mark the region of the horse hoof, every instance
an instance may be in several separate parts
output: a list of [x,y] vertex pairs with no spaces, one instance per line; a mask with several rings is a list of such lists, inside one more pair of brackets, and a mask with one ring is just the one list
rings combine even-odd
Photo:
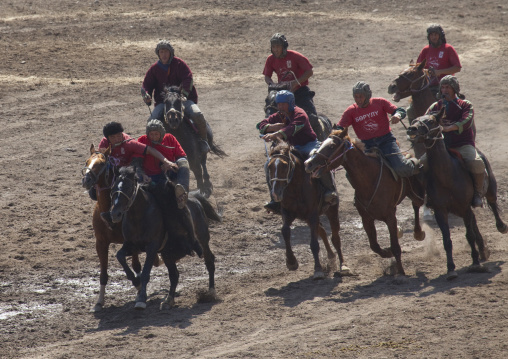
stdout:
[[490,256],[490,250],[488,248],[484,248],[479,254],[480,254],[480,261],[484,262],[488,260]]
[[325,278],[325,276],[324,272],[320,271],[315,271],[313,276],[313,280],[321,280]]
[[449,271],[447,275],[447,278],[446,279],[450,281],[456,279],[458,277],[458,273],[455,271]]
[[200,303],[208,303],[217,301],[218,298],[216,293],[215,288],[209,288],[211,289],[199,291],[197,294],[197,302]]
[[290,263],[289,261],[286,261],[286,266],[288,269],[288,270],[292,271],[296,271],[298,269],[299,265],[297,261],[295,259],[294,263]]
[[136,310],[142,310],[146,309],[146,302],[136,302],[135,307]]
[[339,271],[337,272],[340,277],[348,276],[352,276],[353,275],[352,272],[348,266],[342,265]]
[[425,239],[426,235],[424,231],[422,231],[418,233],[416,232],[414,232],[414,239],[418,241],[423,241]]
[[403,237],[403,231],[401,227],[399,226],[397,226],[397,238],[399,239]]
[[99,303],[96,303],[94,307],[91,310],[91,312],[95,312],[96,313],[102,311],[103,307],[103,304]]
[[160,310],[167,310],[171,309],[174,305],[175,303],[174,298],[168,295],[164,301],[160,304]]
[[505,225],[498,227],[498,231],[503,234],[504,234],[508,233],[508,227],[505,223]]

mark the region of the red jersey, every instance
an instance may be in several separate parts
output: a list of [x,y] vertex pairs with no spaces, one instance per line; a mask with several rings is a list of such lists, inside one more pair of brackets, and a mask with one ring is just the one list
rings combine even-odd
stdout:
[[[449,44],[445,43],[439,47],[435,48],[429,45],[425,46],[422,50],[417,59],[417,63],[421,63],[426,58],[426,63],[425,68],[433,67],[435,69],[439,70],[449,68],[455,66],[461,68],[461,64],[457,53],[455,49]],[[440,75],[438,79],[434,78],[430,85],[433,86],[437,86],[441,78],[446,75]]]
[[351,125],[360,140],[367,140],[383,136],[391,131],[388,115],[394,114],[397,109],[397,107],[384,98],[371,98],[369,105],[365,108],[361,108],[355,103],[346,109],[337,125],[345,128]]
[[[303,55],[295,51],[287,50],[287,55],[283,58],[277,58],[272,54],[267,58],[263,72],[263,75],[271,77],[274,71],[277,74],[278,82],[290,81],[298,79],[304,72],[313,68],[308,59]],[[308,80],[307,80],[300,84],[303,86],[308,86]],[[300,86],[295,89],[296,91]]]
[[[116,158],[119,162],[117,166],[120,167],[129,165],[133,157],[141,157],[145,154],[147,146],[136,141],[126,134],[122,133],[123,138],[123,142],[113,147],[111,151],[110,157]],[[104,136],[99,145],[99,149],[107,149],[110,145],[109,140]]]
[[[149,146],[154,148],[160,152],[164,157],[173,162],[182,157],[186,157],[186,154],[177,140],[173,135],[167,133],[163,138],[161,144],[155,144],[150,141],[147,135],[144,135],[138,138],[138,142]],[[147,176],[151,176],[156,175],[162,173],[160,166],[160,161],[156,158],[149,154],[146,154],[143,164],[143,168]]]

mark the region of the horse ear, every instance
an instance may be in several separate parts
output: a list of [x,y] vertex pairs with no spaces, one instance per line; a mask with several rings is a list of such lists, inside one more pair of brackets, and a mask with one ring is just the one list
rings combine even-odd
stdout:
[[419,70],[421,70],[425,67],[426,63],[426,59],[422,59],[424,60],[419,64],[418,69]]
[[102,153],[107,157],[110,155],[111,151],[111,145]]
[[414,61],[412,58],[409,64],[409,66],[414,66]]
[[93,142],[90,147],[90,154],[94,154],[96,151],[95,152],[95,148],[93,144]]
[[347,136],[348,136],[348,127],[347,127],[343,129],[340,134],[340,137],[343,138]]
[[184,95],[183,97],[182,95],[181,100],[183,102],[187,101],[187,99]]

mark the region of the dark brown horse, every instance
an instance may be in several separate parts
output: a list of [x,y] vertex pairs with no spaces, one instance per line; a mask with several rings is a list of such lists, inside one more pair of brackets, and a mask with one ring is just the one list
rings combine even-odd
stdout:
[[[404,271],[401,260],[401,250],[398,239],[398,230],[396,214],[397,205],[407,196],[411,199],[415,217],[414,238],[418,240],[424,240],[425,234],[421,228],[419,221],[419,208],[423,203],[424,192],[423,186],[414,176],[407,178],[395,178],[387,166],[383,164],[382,159],[368,156],[357,146],[351,142],[346,130],[333,131],[330,136],[321,146],[305,163],[306,170],[314,176],[319,177],[323,171],[328,171],[342,166],[346,169],[348,178],[355,191],[355,205],[362,219],[363,226],[367,234],[371,249],[384,258],[395,257],[398,273],[404,275]],[[376,233],[375,220],[386,222],[390,235],[390,248],[383,249],[379,246]]]
[[[398,101],[403,98],[411,96],[413,112],[411,120],[424,115],[429,107],[437,100],[429,87],[431,78],[427,70],[424,68],[426,64],[426,59],[415,65],[411,62],[408,68],[401,72],[396,79],[392,81],[388,88],[388,93],[394,95],[394,100]],[[415,156],[419,159],[425,151],[422,144],[416,145],[415,143]]]
[[[435,219],[442,233],[443,243],[447,258],[448,279],[453,279],[457,277],[452,255],[452,244],[448,221],[448,214],[452,213],[462,218],[466,229],[466,237],[471,249],[473,264],[471,270],[483,270],[480,265],[480,260],[484,261],[488,259],[489,252],[479,231],[474,213],[471,207],[471,203],[473,195],[473,186],[472,177],[466,169],[463,161],[452,155],[446,149],[442,132],[442,124],[441,120],[444,113],[444,108],[438,114],[422,116],[416,119],[413,125],[408,128],[407,133],[411,140],[424,144],[427,156],[428,167],[425,172],[427,186],[426,190],[429,201],[427,205],[434,210]],[[486,195],[487,202],[495,217],[497,230],[502,233],[508,233],[508,226],[500,219],[497,201],[497,184],[491,166],[484,155],[478,150],[484,162],[488,176],[488,189]]]
[[[173,182],[169,181],[150,190],[140,186],[137,181],[135,170],[131,167],[122,167],[112,189],[112,204],[110,214],[112,222],[121,224],[122,232],[125,240],[122,247],[117,253],[117,258],[135,287],[139,289],[137,294],[135,308],[140,309],[146,308],[147,288],[153,263],[159,251],[168,270],[170,282],[169,294],[161,305],[161,310],[165,305],[172,308],[179,279],[179,273],[175,262],[189,254],[189,230],[183,226],[180,216],[185,215],[178,208],[176,201]],[[216,213],[206,198],[197,193],[192,193],[186,205],[192,218],[193,230],[202,250],[209,276],[209,290],[206,295],[211,300],[215,299],[215,284],[214,280],[215,266],[214,262],[215,258],[209,247],[210,237],[208,227],[208,218],[219,221],[221,217]],[[146,253],[146,258],[140,275],[136,276],[127,265],[126,256],[136,255],[142,252]]]
[[[211,195],[213,188],[207,168],[207,153],[203,152],[199,144],[199,136],[193,124],[184,114],[184,103],[186,99],[182,93],[180,87],[174,86],[166,86],[163,93],[164,101],[164,118],[163,123],[166,131],[174,135],[187,155],[189,166],[193,173],[197,182],[197,186],[201,193],[207,197]],[[212,153],[222,158],[228,155],[214,142],[213,133],[207,122],[207,138],[211,153]]]
[[319,258],[319,250],[318,235],[322,238],[327,252],[329,261],[333,263],[336,257],[329,244],[326,232],[319,219],[320,215],[325,214],[329,220],[332,236],[332,242],[339,256],[340,266],[339,270],[344,274],[348,274],[349,270],[344,264],[339,233],[340,226],[338,214],[338,204],[325,206],[323,201],[324,191],[320,183],[305,172],[303,161],[295,150],[283,141],[278,143],[274,143],[270,149],[268,165],[268,171],[274,200],[281,202],[281,212],[283,221],[282,232],[286,249],[286,265],[289,270],[297,270],[298,262],[292,250],[291,243],[291,225],[296,218],[306,221],[310,229],[311,235],[310,247],[314,258],[314,279],[320,279],[325,277]]
[[[93,228],[96,239],[96,250],[99,258],[100,266],[100,289],[98,298],[93,311],[99,311],[103,308],[105,300],[105,288],[108,281],[108,250],[111,243],[123,244],[124,240],[120,225],[115,225],[110,228],[99,215],[103,212],[109,211],[111,204],[110,194],[114,179],[114,166],[109,160],[110,149],[108,148],[105,153],[98,152],[92,144],[90,148],[90,156],[87,160],[82,172],[83,176],[82,183],[83,187],[88,190],[94,186],[96,187],[97,199],[93,212]],[[141,270],[141,265],[138,256],[134,255],[132,258],[132,265],[135,272],[140,274]]]

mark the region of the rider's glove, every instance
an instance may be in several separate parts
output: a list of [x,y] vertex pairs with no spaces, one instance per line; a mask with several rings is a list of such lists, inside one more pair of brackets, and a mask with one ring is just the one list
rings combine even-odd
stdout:
[[151,105],[151,100],[152,100],[150,95],[142,88],[141,89],[141,96],[142,96],[145,103],[149,106]]

